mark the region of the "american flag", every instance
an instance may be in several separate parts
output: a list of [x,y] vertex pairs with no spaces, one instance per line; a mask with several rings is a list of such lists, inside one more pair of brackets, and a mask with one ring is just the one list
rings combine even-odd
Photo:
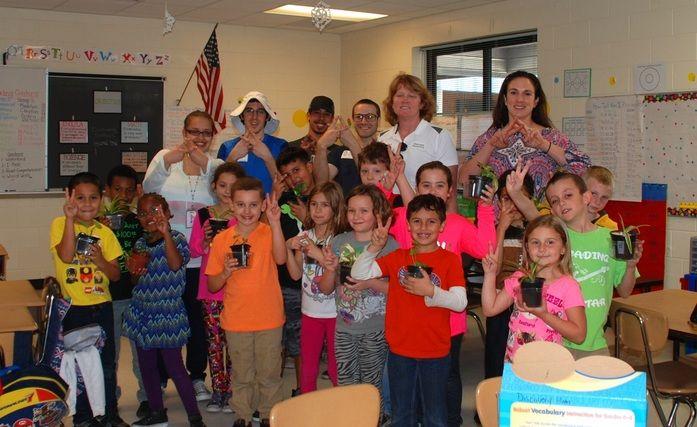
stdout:
[[218,132],[226,127],[226,120],[223,108],[223,90],[220,75],[220,65],[216,33],[214,29],[197,63],[195,71],[197,76],[197,85],[205,107],[205,111],[210,114],[216,123],[214,131]]

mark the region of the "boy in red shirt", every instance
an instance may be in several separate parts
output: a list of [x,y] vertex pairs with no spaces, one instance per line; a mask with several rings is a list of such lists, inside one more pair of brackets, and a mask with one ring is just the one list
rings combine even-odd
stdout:
[[[231,192],[232,208],[238,224],[219,233],[213,240],[206,271],[209,291],[214,292],[224,288],[224,307],[220,319],[231,353],[231,377],[232,397],[230,405],[238,417],[232,427],[251,427],[255,389],[258,390],[258,408],[262,418],[260,426],[268,426],[271,407],[280,400],[281,376],[281,340],[284,317],[283,301],[276,266],[286,263],[286,249],[280,222],[281,213],[275,198],[265,197],[262,182],[255,178],[243,177],[234,182]],[[251,246],[247,266],[240,266],[231,251],[231,245],[244,243]],[[265,210],[269,224],[260,222],[260,217]]]
[[[392,405],[392,425],[415,425],[415,390],[420,390],[423,419],[426,425],[447,425],[446,389],[450,360],[450,311],[464,311],[467,301],[464,285],[464,276],[460,259],[457,255],[439,247],[437,240],[444,227],[446,215],[445,201],[435,195],[427,194],[415,197],[406,208],[409,228],[414,245],[411,249],[400,249],[375,261],[375,256],[386,243],[390,222],[384,225],[380,223],[373,233],[370,243],[356,261],[352,270],[352,277],[360,279],[388,276],[389,280],[385,325],[385,333],[389,348],[388,367]],[[417,271],[410,271],[407,266],[419,266]],[[429,275],[424,266],[432,269]]]

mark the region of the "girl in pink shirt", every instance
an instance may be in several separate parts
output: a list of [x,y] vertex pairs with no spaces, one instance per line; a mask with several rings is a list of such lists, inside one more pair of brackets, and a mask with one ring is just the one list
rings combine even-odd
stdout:
[[213,394],[206,408],[206,412],[232,412],[228,404],[231,392],[230,387],[230,361],[229,354],[225,354],[227,346],[224,330],[220,326],[219,316],[223,309],[223,290],[211,294],[207,287],[207,278],[205,272],[208,261],[210,245],[214,236],[219,232],[236,224],[236,220],[232,216],[230,194],[231,188],[238,178],[245,176],[245,171],[235,161],[218,166],[214,173],[211,185],[212,191],[218,200],[217,204],[199,209],[194,219],[189,245],[192,258],[202,257],[197,298],[201,301],[204,311],[204,322],[208,345],[208,358]]
[[519,347],[531,341],[547,341],[561,344],[563,338],[576,343],[584,342],[586,331],[585,303],[578,283],[571,274],[571,252],[567,235],[560,220],[553,216],[547,215],[536,218],[527,225],[523,239],[523,254],[524,264],[528,269],[536,265],[536,277],[545,279],[542,294],[542,304],[538,307],[528,307],[522,299],[520,280],[524,273],[520,270],[504,281],[504,290],[496,291],[496,278],[498,267],[498,250],[493,253],[493,246],[482,262],[485,274],[482,293],[482,307],[484,316],[495,316],[515,303],[514,310],[510,317],[508,342],[504,361],[510,362]]

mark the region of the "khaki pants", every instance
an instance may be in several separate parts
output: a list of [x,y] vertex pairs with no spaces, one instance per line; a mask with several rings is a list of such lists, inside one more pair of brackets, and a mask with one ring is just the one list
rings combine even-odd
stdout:
[[[238,417],[249,422],[255,409],[258,409],[262,418],[269,418],[270,411],[273,405],[281,400],[280,392],[282,383],[281,372],[281,349],[282,327],[273,329],[251,332],[237,332],[225,331],[232,365],[231,378],[232,397],[230,403],[231,407]],[[253,407],[255,389],[258,389],[258,408]]]

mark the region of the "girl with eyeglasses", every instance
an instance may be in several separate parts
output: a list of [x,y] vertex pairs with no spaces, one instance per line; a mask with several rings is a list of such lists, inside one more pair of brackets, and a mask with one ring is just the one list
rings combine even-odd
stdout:
[[[223,161],[210,157],[209,152],[214,132],[214,121],[210,115],[202,111],[194,111],[186,117],[182,131],[183,143],[172,149],[164,149],[157,153],[149,164],[143,183],[143,191],[158,193],[167,199],[173,216],[170,222],[172,229],[182,233],[189,240],[197,210],[216,203],[210,190],[211,179],[215,170]],[[197,400],[202,401],[210,399],[211,395],[204,382],[207,363],[207,348],[202,307],[197,297],[201,258],[191,258],[186,265],[186,287],[183,297],[192,334],[187,343],[186,367],[193,382]]]

